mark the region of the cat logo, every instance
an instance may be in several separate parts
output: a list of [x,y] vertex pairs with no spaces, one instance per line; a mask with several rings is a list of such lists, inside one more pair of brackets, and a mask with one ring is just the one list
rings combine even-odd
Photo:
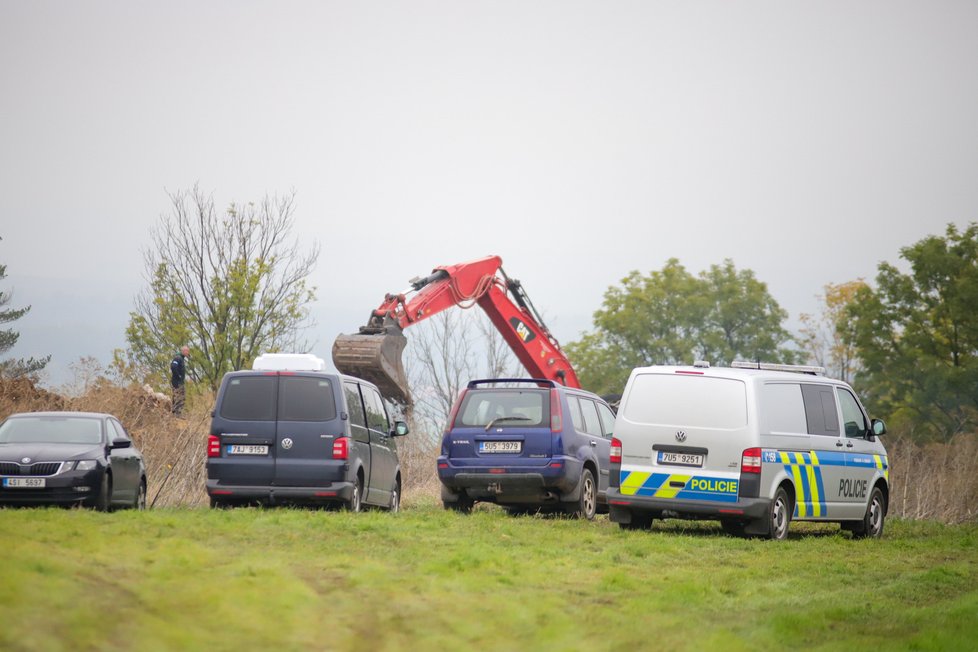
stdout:
[[512,326],[515,330],[517,334],[524,343],[527,343],[533,340],[536,336],[522,321],[515,317],[511,317],[509,321]]

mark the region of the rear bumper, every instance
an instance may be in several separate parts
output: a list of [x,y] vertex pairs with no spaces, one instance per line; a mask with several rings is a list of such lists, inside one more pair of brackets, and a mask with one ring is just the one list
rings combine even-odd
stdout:
[[314,487],[260,486],[234,485],[222,484],[215,480],[208,479],[206,487],[208,495],[214,499],[232,502],[258,502],[271,505],[294,503],[314,503],[347,502],[351,499],[354,488],[354,482],[342,482],[328,483]]
[[578,459],[557,456],[547,461],[547,465],[538,467],[512,466],[454,465],[451,459],[440,457],[438,461],[438,477],[447,492],[443,491],[443,499],[451,501],[453,495],[464,491],[468,497],[477,500],[504,503],[535,503],[558,502],[571,499],[578,485],[583,465]]
[[612,522],[630,523],[632,512],[650,513],[655,518],[671,517],[699,519],[757,519],[766,517],[771,501],[765,498],[748,498],[740,497],[736,502],[724,502],[666,499],[643,496],[623,495],[615,489],[609,489],[607,496],[609,507],[609,517]]

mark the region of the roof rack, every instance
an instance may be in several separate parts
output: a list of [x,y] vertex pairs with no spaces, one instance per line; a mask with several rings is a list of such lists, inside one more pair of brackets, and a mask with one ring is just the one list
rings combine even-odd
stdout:
[[744,369],[754,369],[770,371],[781,371],[810,374],[811,375],[825,375],[825,368],[820,366],[798,365],[775,363],[768,363],[736,360],[731,363],[731,368]]
[[546,379],[512,378],[499,378],[495,379],[485,379],[469,381],[467,387],[471,389],[481,385],[501,383],[531,383],[552,388],[556,387],[556,383],[552,380]]

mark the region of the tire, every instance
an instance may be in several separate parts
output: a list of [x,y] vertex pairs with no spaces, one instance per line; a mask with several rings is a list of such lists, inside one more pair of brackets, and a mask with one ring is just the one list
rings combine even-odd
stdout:
[[721,519],[721,526],[724,533],[731,536],[742,537],[745,535],[745,524],[741,521],[729,519]]
[[462,514],[470,514],[475,502],[464,493],[460,493],[457,501],[443,501],[444,509]]
[[358,513],[362,511],[362,481],[358,475],[353,487],[353,492],[350,499],[345,506],[347,511],[355,513]]
[[400,483],[397,481],[392,489],[390,501],[388,507],[388,511],[392,513],[398,513],[400,509]]
[[134,501],[131,507],[136,510],[142,511],[147,508],[147,484],[144,477],[140,482]]
[[111,475],[107,470],[103,475],[98,494],[94,503],[94,510],[101,512],[108,512],[111,506],[112,484]]
[[647,530],[652,528],[653,518],[651,514],[644,512],[639,512],[631,511],[631,521],[627,523],[620,522],[619,525],[620,529],[625,530]]
[[871,493],[866,512],[862,520],[854,524],[851,529],[854,538],[880,538],[882,534],[883,530],[886,512],[886,504],[881,491],[878,487],[874,487]]
[[576,516],[590,521],[595,518],[597,506],[597,489],[593,474],[588,468],[584,468],[580,481],[581,487],[580,497],[577,504],[573,511]]
[[784,540],[787,536],[791,518],[793,511],[793,504],[787,493],[783,487],[779,487],[771,504],[768,511],[766,532],[764,537],[774,540]]

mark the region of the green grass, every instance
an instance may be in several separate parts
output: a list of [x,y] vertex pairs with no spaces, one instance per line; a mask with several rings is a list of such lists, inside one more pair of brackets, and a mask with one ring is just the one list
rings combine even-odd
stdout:
[[497,509],[480,509],[467,518],[424,504],[399,514],[245,509],[220,511],[176,509],[100,514],[82,510],[34,509],[0,510],[0,650],[303,650],[611,650],[896,649],[933,650],[978,648],[978,527],[890,520],[882,541],[854,541],[834,527],[793,524],[789,542],[730,539],[713,523],[659,522],[652,532],[624,532],[601,516],[593,524],[564,518],[510,517]]

